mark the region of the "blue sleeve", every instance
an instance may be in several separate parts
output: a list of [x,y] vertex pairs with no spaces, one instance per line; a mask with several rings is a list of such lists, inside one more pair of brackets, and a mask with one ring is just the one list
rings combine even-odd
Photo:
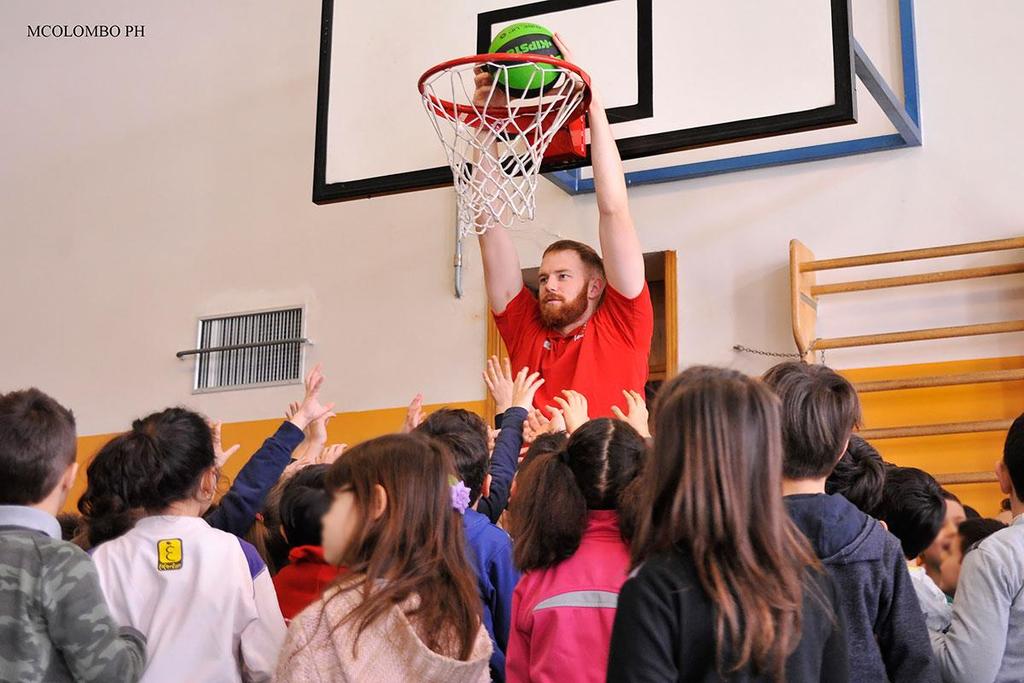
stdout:
[[277,482],[290,461],[292,453],[304,438],[303,431],[287,420],[278,429],[274,435],[267,439],[239,472],[229,490],[221,500],[219,506],[204,518],[210,526],[239,536],[247,532],[260,509],[268,493]]
[[476,508],[478,512],[487,516],[492,523],[496,523],[507,506],[512,482],[517,468],[519,452],[522,445],[522,427],[527,415],[527,410],[520,407],[511,407],[502,416],[502,427],[496,440],[489,471],[491,475],[490,495],[480,499]]
[[497,645],[504,653],[507,649],[511,617],[511,609],[513,592],[521,576],[514,566],[511,540],[503,531],[506,542],[491,556],[488,571],[491,584],[494,588],[492,611],[494,638]]

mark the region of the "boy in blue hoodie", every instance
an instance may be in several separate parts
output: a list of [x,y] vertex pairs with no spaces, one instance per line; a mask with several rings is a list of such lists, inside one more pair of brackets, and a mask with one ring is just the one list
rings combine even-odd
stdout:
[[908,573],[900,542],[878,523],[839,494],[825,494],[825,481],[846,450],[849,439],[860,418],[860,403],[851,383],[827,367],[787,361],[769,370],[763,378],[781,400],[784,444],[783,495],[792,520],[806,536],[838,587],[848,626],[850,681],[939,681],[939,673],[933,657],[926,626]]
[[506,532],[494,525],[507,505],[522,443],[522,426],[537,389],[543,381],[535,374],[529,376],[525,368],[510,385],[511,406],[502,414],[501,429],[496,439],[493,454],[488,451],[487,426],[478,415],[462,409],[442,409],[430,415],[415,429],[444,443],[452,455],[459,475],[470,492],[470,508],[465,511],[464,526],[471,564],[477,576],[479,590],[483,604],[483,621],[492,641],[493,651],[490,663],[492,681],[505,681],[505,653],[509,635],[512,595],[520,576],[513,563],[511,540]]

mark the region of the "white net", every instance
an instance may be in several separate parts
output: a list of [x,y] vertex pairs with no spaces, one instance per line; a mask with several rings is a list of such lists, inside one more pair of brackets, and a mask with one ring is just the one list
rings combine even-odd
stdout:
[[[511,229],[518,221],[534,219],[535,192],[544,155],[556,133],[572,119],[581,115],[581,106],[585,98],[586,84],[582,75],[570,68],[547,64],[498,62],[480,60],[440,69],[428,76],[421,85],[423,103],[447,154],[457,196],[458,219],[460,234],[481,234],[495,225]],[[477,91],[475,79],[479,66],[491,73],[492,79]],[[517,83],[523,87],[518,91],[510,91],[502,83]]]

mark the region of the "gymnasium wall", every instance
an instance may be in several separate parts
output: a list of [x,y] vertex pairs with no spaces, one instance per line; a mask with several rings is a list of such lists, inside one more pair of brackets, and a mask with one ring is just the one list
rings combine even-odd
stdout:
[[[174,351],[194,347],[198,316],[300,304],[308,311],[308,363],[324,361],[328,377],[325,393],[344,412],[364,412],[404,405],[419,390],[429,403],[481,400],[485,305],[476,245],[467,244],[464,299],[452,297],[453,195],[446,189],[325,206],[310,203],[320,3],[101,2],[69,4],[50,0],[9,0],[0,7],[0,69],[5,87],[0,164],[1,285],[0,388],[38,385],[74,409],[83,435],[106,434],[125,428],[133,417],[167,405],[186,404],[227,423],[263,424],[296,397],[298,386],[192,395],[192,362],[175,359]],[[680,363],[718,363],[760,373],[771,361],[731,350],[736,343],[777,351],[793,350],[789,324],[787,242],[797,236],[822,258],[1003,237],[1024,232],[1019,193],[1024,142],[1016,125],[1024,94],[1015,87],[1024,5],[1010,0],[916,3],[924,147],[633,189],[632,206],[645,249],[678,251]],[[832,336],[1024,317],[1020,278],[999,279],[832,297],[822,304],[819,333]],[[827,362],[843,369],[1017,356],[1021,334],[830,353]],[[524,266],[537,265],[543,246],[561,236],[597,241],[594,197],[570,197],[542,182],[536,223],[517,236]],[[28,39],[25,26],[44,22],[146,24],[144,40]],[[892,29],[873,31],[872,12],[892,16],[892,2],[855,2],[855,27],[885,75],[898,73]],[[833,274],[820,280],[914,272],[931,263]],[[943,268],[1009,260],[1006,254],[945,260]],[[1024,407],[1018,393],[1011,395],[1008,413]],[[352,107],[371,94],[352,93]]]

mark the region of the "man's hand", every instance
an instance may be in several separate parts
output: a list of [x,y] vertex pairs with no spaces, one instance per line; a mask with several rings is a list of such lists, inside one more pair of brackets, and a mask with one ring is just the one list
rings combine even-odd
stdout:
[[517,375],[513,387],[512,406],[519,407],[529,410],[532,408],[535,395],[540,386],[544,383],[544,379],[540,377],[540,372],[535,372],[528,375],[529,369],[525,367]]
[[488,359],[487,367],[483,373],[484,380],[495,402],[496,408],[496,413],[500,415],[513,405],[513,395],[515,383],[512,375],[510,359],[506,357],[503,363],[499,361],[498,356],[492,356]]
[[552,399],[561,407],[561,412],[564,417],[567,432],[571,434],[577,429],[589,420],[587,399],[581,393],[571,390],[563,390],[564,398],[556,396]]
[[295,426],[304,431],[308,425],[330,413],[335,404],[330,402],[325,406],[320,403],[319,396],[320,389],[325,379],[321,372],[321,367],[319,363],[310,371],[305,380],[305,394],[304,399],[289,419]]
[[649,427],[649,413],[643,396],[637,392],[632,390],[623,390],[622,394],[626,397],[627,413],[625,414],[616,406],[612,405],[611,409],[616,418],[626,422],[632,426],[643,438],[651,438]]
[[415,395],[407,408],[406,414],[400,433],[408,434],[414,431],[422,422],[424,418],[422,409],[423,399],[423,395],[419,393]]
[[502,107],[506,106],[507,102],[507,96],[503,88],[500,84],[496,87],[494,83],[493,75],[487,71],[481,66],[477,66],[474,70],[474,89],[473,102],[474,106],[479,108]]

